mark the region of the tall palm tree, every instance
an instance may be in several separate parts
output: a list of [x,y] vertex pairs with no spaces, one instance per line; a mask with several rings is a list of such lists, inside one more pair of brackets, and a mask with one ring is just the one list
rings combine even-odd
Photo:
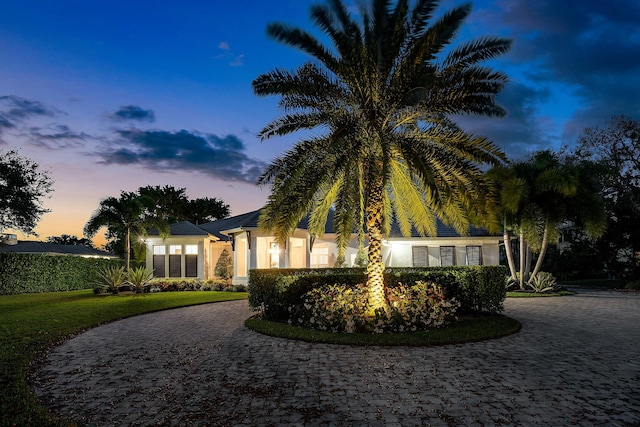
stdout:
[[307,31],[278,23],[269,24],[267,34],[278,41],[306,52],[312,59],[292,71],[277,69],[258,76],[253,82],[254,93],[261,96],[278,95],[284,115],[268,124],[259,134],[262,140],[303,130],[312,131],[284,155],[274,160],[259,179],[259,183],[271,186],[271,192],[260,219],[260,226],[273,231],[278,238],[285,240],[301,218],[310,212],[310,233],[322,234],[329,209],[335,208],[334,226],[339,247],[344,250],[353,232],[369,238],[367,281],[371,314],[378,308],[385,308],[383,281],[382,241],[395,215],[404,234],[408,234],[413,226],[423,235],[436,235],[436,216],[463,234],[468,232],[470,219],[490,219],[488,183],[479,168],[483,164],[497,165],[506,159],[504,155],[491,141],[464,131],[451,120],[452,115],[464,113],[501,117],[505,112],[494,100],[507,80],[505,75],[477,64],[509,51],[510,40],[487,37],[473,40],[448,50],[449,45],[471,10],[469,4],[456,7],[429,25],[437,6],[437,1],[419,0],[411,7],[408,0],[374,0],[369,7],[360,6],[360,22],[355,20],[342,0],[328,0],[326,4],[313,6],[309,14],[333,46],[327,47]]
[[126,192],[122,191],[119,198],[109,197],[102,200],[98,208],[92,215],[88,222],[84,226],[84,235],[91,239],[101,227],[106,227],[111,235],[121,237],[124,241],[124,256],[126,269],[129,270],[130,264],[131,242],[131,234],[144,233],[145,228],[148,224],[143,221],[142,216],[145,208],[145,204],[141,196],[134,192]]

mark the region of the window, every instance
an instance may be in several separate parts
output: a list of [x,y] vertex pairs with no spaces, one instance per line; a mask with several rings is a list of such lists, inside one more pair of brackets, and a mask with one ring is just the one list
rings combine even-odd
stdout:
[[280,253],[279,244],[276,242],[272,242],[270,243],[269,252],[269,268],[279,268],[279,261]]
[[328,267],[329,255],[329,247],[315,246],[312,251],[310,255],[310,263],[312,268]]
[[428,246],[412,246],[412,265],[415,267],[428,267]]
[[185,255],[185,277],[197,277],[197,255]]
[[172,255],[181,255],[182,253],[182,246],[180,245],[171,245],[169,248],[169,254]]
[[466,246],[467,265],[482,265],[482,255],[481,246]]
[[165,255],[166,249],[164,245],[162,246],[153,246],[153,277],[165,277]]
[[440,249],[440,254],[441,266],[451,266],[455,265],[455,247],[451,246],[441,246]]
[[197,255],[198,253],[198,245],[185,245],[185,254],[190,255]]
[[169,255],[169,277],[180,277],[182,276],[181,271],[181,255]]

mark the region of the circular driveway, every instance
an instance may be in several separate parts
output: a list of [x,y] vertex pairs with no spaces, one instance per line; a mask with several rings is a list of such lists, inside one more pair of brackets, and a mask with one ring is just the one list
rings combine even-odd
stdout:
[[87,331],[52,350],[37,373],[34,388],[38,398],[54,412],[83,425],[268,426],[294,425],[381,426],[483,426],[640,425],[640,293],[594,292],[554,298],[507,299],[505,313],[524,324],[519,334],[485,342],[427,348],[389,347],[356,347],[307,343],[263,336],[244,328],[243,321],[252,314],[245,300],[169,310],[125,319]]

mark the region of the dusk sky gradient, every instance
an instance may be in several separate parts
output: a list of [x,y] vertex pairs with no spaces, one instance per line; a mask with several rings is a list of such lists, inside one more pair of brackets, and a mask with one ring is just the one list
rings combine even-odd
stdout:
[[[44,202],[49,210],[36,229],[40,239],[59,234],[82,235],[82,228],[103,198],[149,185],[185,187],[190,198],[217,197],[230,205],[233,216],[262,207],[270,190],[254,185],[262,169],[297,140],[292,136],[260,142],[256,135],[263,126],[279,115],[276,98],[258,98],[252,93],[251,80],[272,68],[295,68],[308,58],[303,54],[267,38],[265,31],[268,22],[279,21],[299,26],[319,35],[309,19],[309,6],[323,0],[147,1],[36,0],[0,1],[0,151],[18,148],[21,155],[38,162],[55,180],[51,197]],[[457,41],[492,35],[510,37],[513,41],[511,52],[489,64],[510,76],[510,83],[497,100],[510,112],[504,119],[461,117],[457,121],[468,129],[492,139],[514,160],[540,149],[570,147],[584,128],[604,124],[612,115],[624,114],[640,120],[640,3],[636,0],[478,0]],[[438,14],[464,1],[443,0]],[[356,11],[356,1],[345,0]]]

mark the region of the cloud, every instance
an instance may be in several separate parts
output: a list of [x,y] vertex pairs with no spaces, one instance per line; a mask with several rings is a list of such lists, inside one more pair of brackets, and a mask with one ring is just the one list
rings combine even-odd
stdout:
[[260,174],[266,166],[265,162],[247,157],[245,144],[237,137],[233,135],[222,137],[210,134],[203,134],[182,130],[175,132],[159,130],[147,131],[134,129],[134,130],[117,130],[118,138],[96,154],[102,159],[98,162],[104,164],[137,165],[157,171],[190,171],[202,173],[223,180],[255,183]]
[[621,0],[604,2],[600,0],[585,0],[570,2],[560,2],[553,0],[503,0],[495,2],[494,7],[493,25],[508,29],[515,42],[509,57],[515,64],[526,70],[526,76],[533,84],[550,87],[561,84],[572,90],[578,106],[564,129],[566,135],[573,138],[584,128],[604,121],[614,114],[625,114],[639,118],[640,85],[637,80],[640,75],[640,4],[635,0]]
[[224,51],[214,57],[214,59],[221,59],[228,60],[228,65],[232,67],[240,67],[244,65],[244,54],[235,54],[231,48],[229,43],[225,41],[221,41],[218,45],[218,49]]
[[235,59],[229,62],[229,65],[233,67],[239,67],[244,65],[243,61],[244,55],[242,54],[237,56],[236,55]]
[[95,138],[83,132],[78,133],[71,130],[67,125],[61,124],[57,124],[46,127],[31,127],[26,134],[32,145],[50,150],[70,148],[75,148],[84,146],[85,141],[95,139]]
[[0,96],[0,135],[2,135],[3,131],[9,129],[17,129],[18,126],[30,119],[40,117],[53,117],[62,114],[60,111],[53,108],[50,108],[39,102],[12,95]]
[[132,121],[151,122],[155,122],[155,115],[154,111],[149,109],[147,110],[135,105],[121,106],[117,111],[112,114],[108,116],[111,120],[118,121]]
[[550,93],[545,89],[536,89],[521,83],[512,82],[505,87],[504,91],[498,95],[497,102],[508,110],[507,116],[500,118],[493,118],[464,115],[454,117],[455,121],[463,128],[475,134],[487,137],[505,152],[510,159],[522,158],[535,151],[548,148],[558,142],[550,136],[549,129],[554,126],[551,119],[540,115],[537,109],[538,105],[548,100]]

